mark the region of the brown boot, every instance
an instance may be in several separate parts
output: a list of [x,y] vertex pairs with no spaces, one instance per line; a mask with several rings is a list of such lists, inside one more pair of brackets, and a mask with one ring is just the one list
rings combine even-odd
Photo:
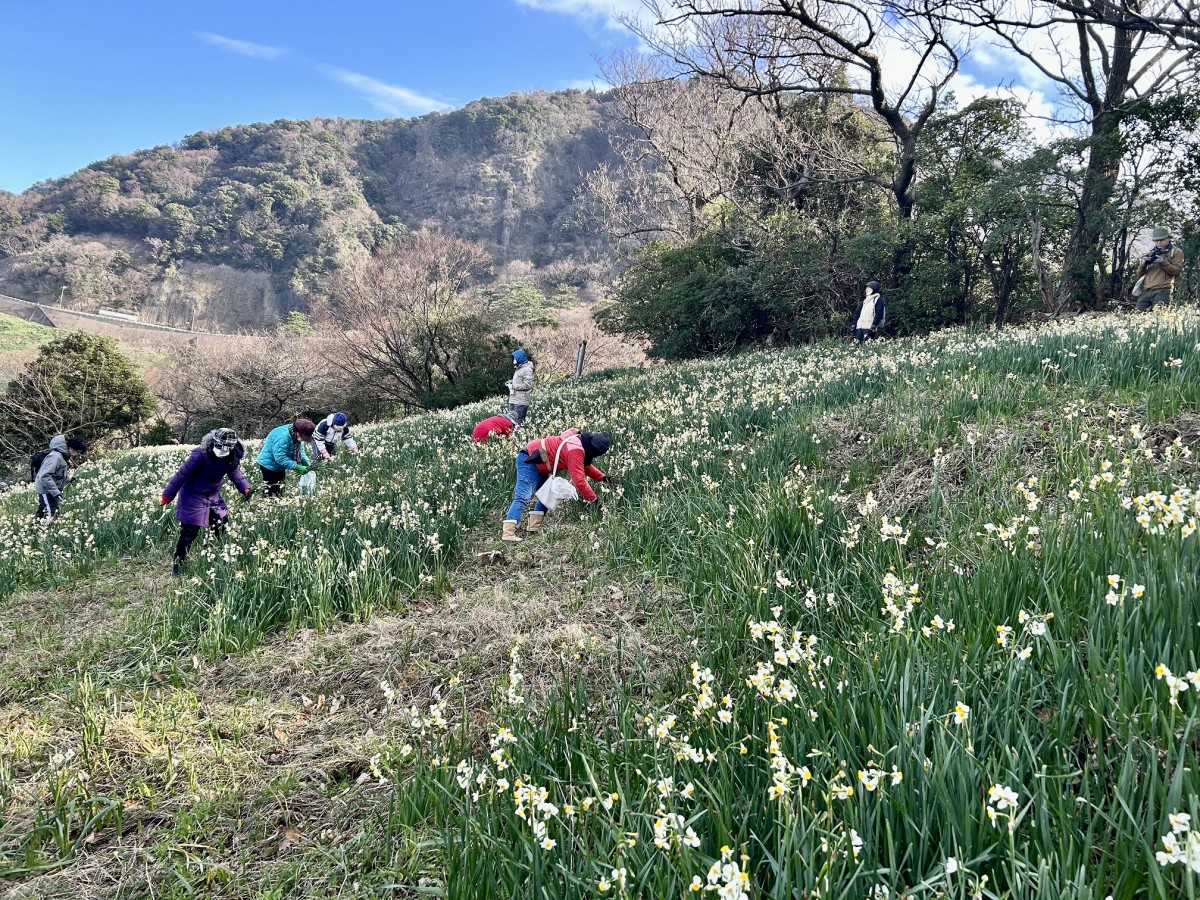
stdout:
[[523,540],[516,532],[518,522],[511,520],[505,520],[503,523],[502,540],[506,542],[520,542]]
[[528,514],[526,529],[527,533],[534,534],[540,531],[544,523],[544,519],[545,513],[534,511]]

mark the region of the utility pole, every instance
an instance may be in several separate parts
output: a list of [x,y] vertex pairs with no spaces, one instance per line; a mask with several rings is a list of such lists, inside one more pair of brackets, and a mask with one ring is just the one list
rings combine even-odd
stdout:
[[585,339],[580,341],[577,350],[574,375],[576,379],[581,378],[583,371],[585,357],[587,344],[587,340]]

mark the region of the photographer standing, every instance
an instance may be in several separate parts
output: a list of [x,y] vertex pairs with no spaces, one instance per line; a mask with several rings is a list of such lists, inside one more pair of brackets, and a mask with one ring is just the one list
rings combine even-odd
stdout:
[[1154,247],[1144,258],[1137,270],[1137,274],[1143,278],[1141,294],[1137,298],[1136,310],[1141,311],[1148,311],[1154,308],[1156,303],[1169,303],[1176,278],[1181,271],[1184,263],[1183,251],[1172,244],[1170,231],[1166,227],[1158,226],[1153,229],[1152,236]]

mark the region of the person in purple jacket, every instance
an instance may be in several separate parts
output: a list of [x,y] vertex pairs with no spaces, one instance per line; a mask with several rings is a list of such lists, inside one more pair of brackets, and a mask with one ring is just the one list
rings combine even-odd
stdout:
[[204,528],[212,528],[215,535],[223,530],[229,512],[220,489],[227,476],[247,501],[253,492],[239,465],[246,451],[235,432],[228,428],[219,428],[205,435],[166,486],[161,497],[161,505],[165,506],[178,497],[176,517],[180,523],[180,533],[174,554],[173,575],[179,576],[189,548]]

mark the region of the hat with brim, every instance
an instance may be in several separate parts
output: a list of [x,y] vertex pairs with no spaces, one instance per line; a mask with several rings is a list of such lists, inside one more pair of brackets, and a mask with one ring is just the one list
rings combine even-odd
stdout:
[[1158,226],[1153,229],[1151,236],[1153,240],[1169,239],[1171,236],[1171,232],[1166,227]]

